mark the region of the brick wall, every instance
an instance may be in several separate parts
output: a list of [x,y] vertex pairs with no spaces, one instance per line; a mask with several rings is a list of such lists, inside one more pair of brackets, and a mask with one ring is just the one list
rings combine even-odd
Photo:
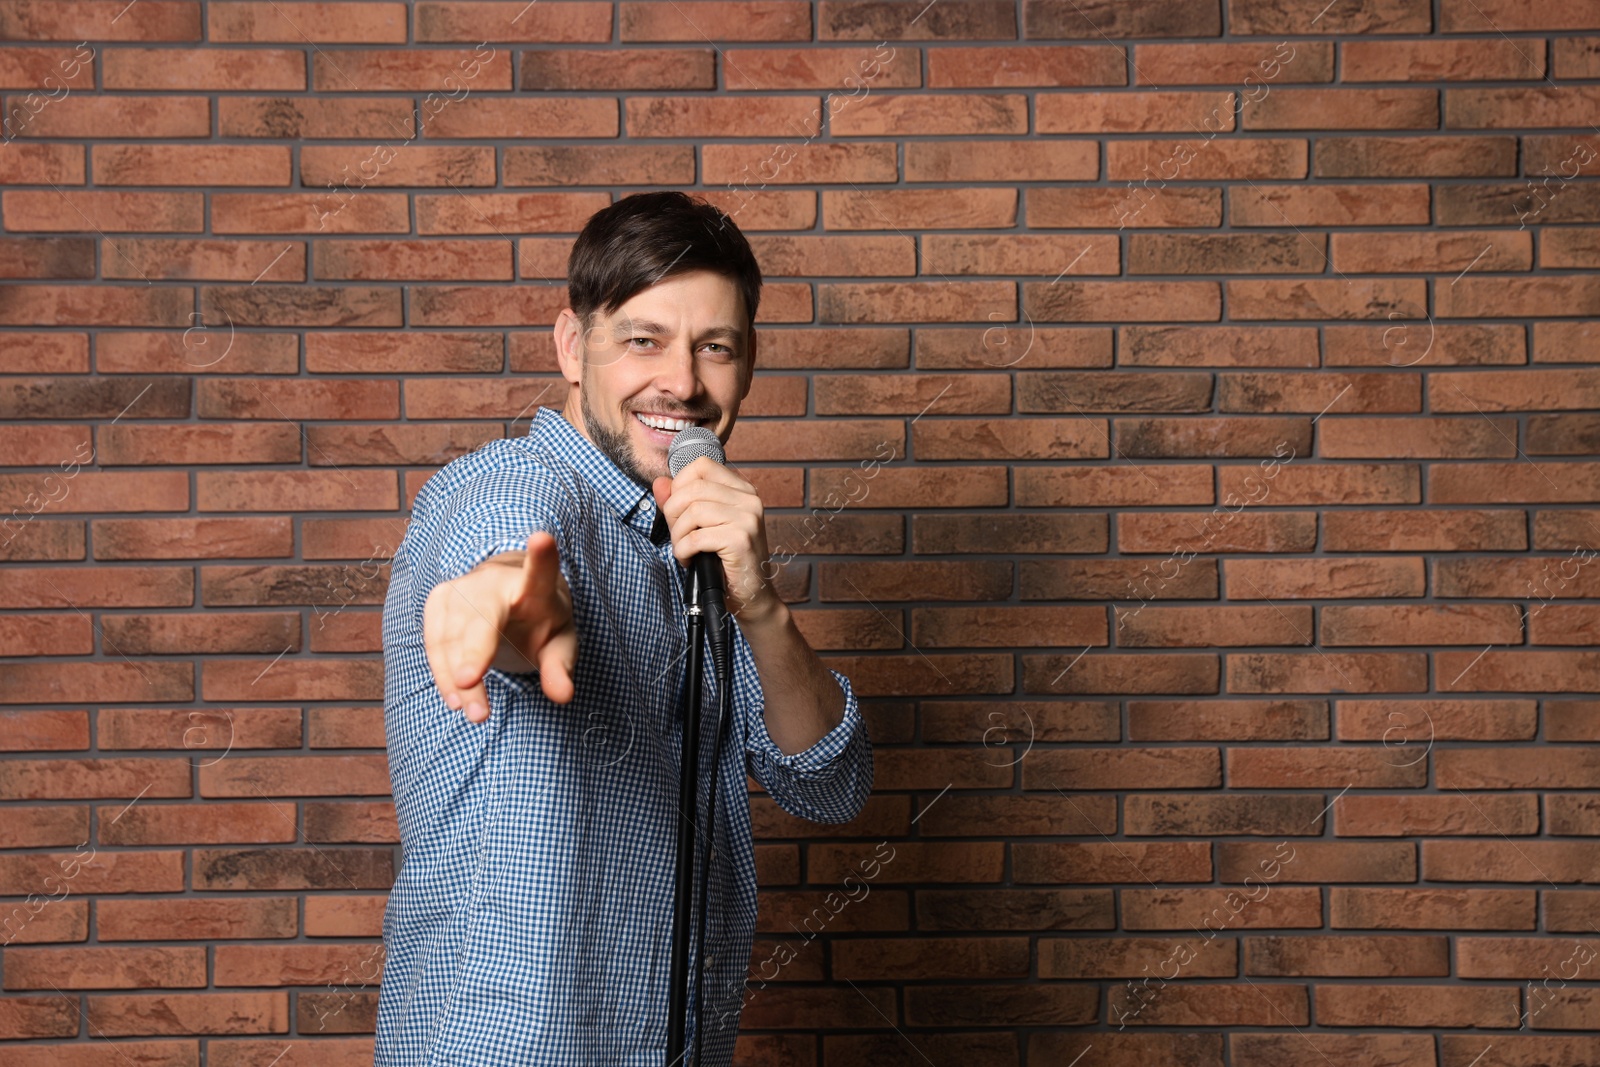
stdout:
[[1600,331],[1600,2],[1587,0],[1137,0],[676,3],[0,1],[0,353],[0,554],[1,1062],[19,1067],[337,1067],[369,1063],[383,897],[399,859],[382,744],[379,607],[410,499],[438,467],[562,400],[550,337],[570,241],[589,214],[632,190],[693,187],[736,216],[765,267],[762,363],[729,452],[764,495],[784,593],[812,644],[867,697],[878,788],[848,827],[802,825],[753,795],[763,896],[740,1061],[750,1064],[1579,1066],[1600,1058],[1599,756],[1600,522]]

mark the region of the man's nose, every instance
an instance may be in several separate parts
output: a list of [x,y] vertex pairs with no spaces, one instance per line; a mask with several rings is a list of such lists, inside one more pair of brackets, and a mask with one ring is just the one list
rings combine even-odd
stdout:
[[663,391],[685,400],[699,392],[698,367],[692,348],[687,343],[671,345],[663,357],[665,361],[658,374],[658,385]]

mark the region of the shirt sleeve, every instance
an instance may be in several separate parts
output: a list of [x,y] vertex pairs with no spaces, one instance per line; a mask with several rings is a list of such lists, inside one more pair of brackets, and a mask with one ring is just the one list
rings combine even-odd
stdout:
[[529,457],[518,455],[504,465],[476,473],[458,485],[448,495],[434,503],[413,556],[415,611],[419,617],[428,595],[437,585],[463,576],[494,555],[525,549],[528,537],[539,529],[550,533],[556,539],[561,573],[572,587],[570,532],[574,529],[570,494],[557,474]]
[[873,779],[873,761],[869,734],[850,681],[841,672],[829,669],[844,695],[844,716],[836,726],[806,749],[792,754],[784,753],[771,738],[766,727],[764,694],[752,651],[734,620],[734,700],[745,721],[746,751],[752,774],[785,812],[819,823],[845,823],[856,817],[870,792]]

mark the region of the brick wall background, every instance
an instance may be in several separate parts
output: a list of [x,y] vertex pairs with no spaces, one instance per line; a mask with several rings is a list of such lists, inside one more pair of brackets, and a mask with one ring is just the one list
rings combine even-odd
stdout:
[[764,265],[763,354],[729,456],[763,491],[784,591],[810,641],[868,697],[878,787],[860,818],[844,828],[800,824],[753,795],[764,896],[740,1057],[745,1064],[1578,1066],[1600,1058],[1600,755],[1600,605],[1599,417],[1600,1],[1580,0],[1095,0],[701,3],[0,1],[0,351],[1,555],[0,614],[0,1060],[16,1067],[336,1067],[370,1063],[382,903],[399,859],[382,745],[379,607],[410,499],[434,470],[563,398],[550,338],[569,241],[591,213],[632,190],[691,187],[736,216]]

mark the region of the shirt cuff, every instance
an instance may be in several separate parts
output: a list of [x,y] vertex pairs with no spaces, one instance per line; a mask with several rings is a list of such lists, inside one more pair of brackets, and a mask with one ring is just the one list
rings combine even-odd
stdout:
[[858,702],[849,680],[841,672],[828,668],[829,673],[836,679],[845,697],[843,717],[837,725],[806,749],[796,753],[785,753],[771,738],[766,726],[764,701],[753,710],[750,745],[758,758],[806,777],[825,776],[832,766],[847,749],[861,723]]

